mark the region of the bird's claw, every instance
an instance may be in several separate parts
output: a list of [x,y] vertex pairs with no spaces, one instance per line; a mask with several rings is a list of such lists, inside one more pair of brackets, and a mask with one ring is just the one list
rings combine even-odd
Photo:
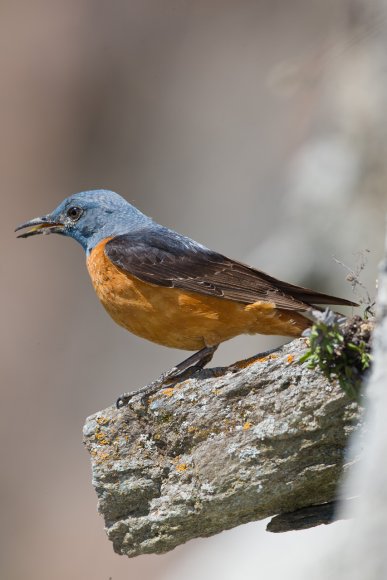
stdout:
[[116,408],[119,409],[125,406],[127,406],[133,395],[132,393],[124,393],[118,397],[116,401]]
[[168,384],[172,382],[176,382],[176,379],[179,377],[180,373],[178,367],[175,366],[166,372],[162,374],[156,382],[161,386],[165,384]]

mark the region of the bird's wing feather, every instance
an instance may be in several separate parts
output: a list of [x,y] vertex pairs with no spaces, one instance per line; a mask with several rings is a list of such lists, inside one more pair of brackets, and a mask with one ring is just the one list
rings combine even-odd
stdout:
[[303,311],[308,310],[311,304],[338,304],[353,305],[350,301],[319,293],[278,280],[260,271],[210,250],[185,237],[165,228],[151,230],[147,229],[139,232],[120,235],[109,240],[105,247],[105,254],[116,266],[141,280],[155,285],[186,290],[248,304],[259,301],[272,302],[280,309]]

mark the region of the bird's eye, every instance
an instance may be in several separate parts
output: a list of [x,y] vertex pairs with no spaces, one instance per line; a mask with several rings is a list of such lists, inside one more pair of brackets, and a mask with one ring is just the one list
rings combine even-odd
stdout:
[[75,222],[76,221],[80,218],[83,212],[83,211],[80,207],[72,206],[67,210],[66,214],[71,220]]

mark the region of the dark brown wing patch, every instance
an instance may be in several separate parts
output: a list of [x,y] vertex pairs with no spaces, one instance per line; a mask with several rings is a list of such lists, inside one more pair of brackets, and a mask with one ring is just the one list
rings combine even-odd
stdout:
[[260,301],[275,303],[278,308],[289,310],[305,311],[309,309],[311,304],[336,304],[355,305],[350,301],[319,293],[278,280],[260,271],[207,249],[187,238],[160,226],[152,230],[147,229],[135,234],[124,234],[111,239],[105,246],[106,255],[116,266],[146,282],[160,286],[177,288],[248,304]]

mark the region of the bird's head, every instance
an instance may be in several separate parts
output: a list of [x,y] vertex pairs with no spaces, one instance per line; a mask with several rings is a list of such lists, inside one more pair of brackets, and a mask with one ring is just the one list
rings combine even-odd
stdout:
[[152,222],[151,218],[147,217],[118,194],[108,190],[92,190],[75,194],[67,198],[51,213],[31,220],[18,226],[15,231],[27,228],[31,228],[17,237],[26,238],[34,235],[56,233],[73,238],[81,244],[87,254],[101,241],[106,238],[139,230]]

